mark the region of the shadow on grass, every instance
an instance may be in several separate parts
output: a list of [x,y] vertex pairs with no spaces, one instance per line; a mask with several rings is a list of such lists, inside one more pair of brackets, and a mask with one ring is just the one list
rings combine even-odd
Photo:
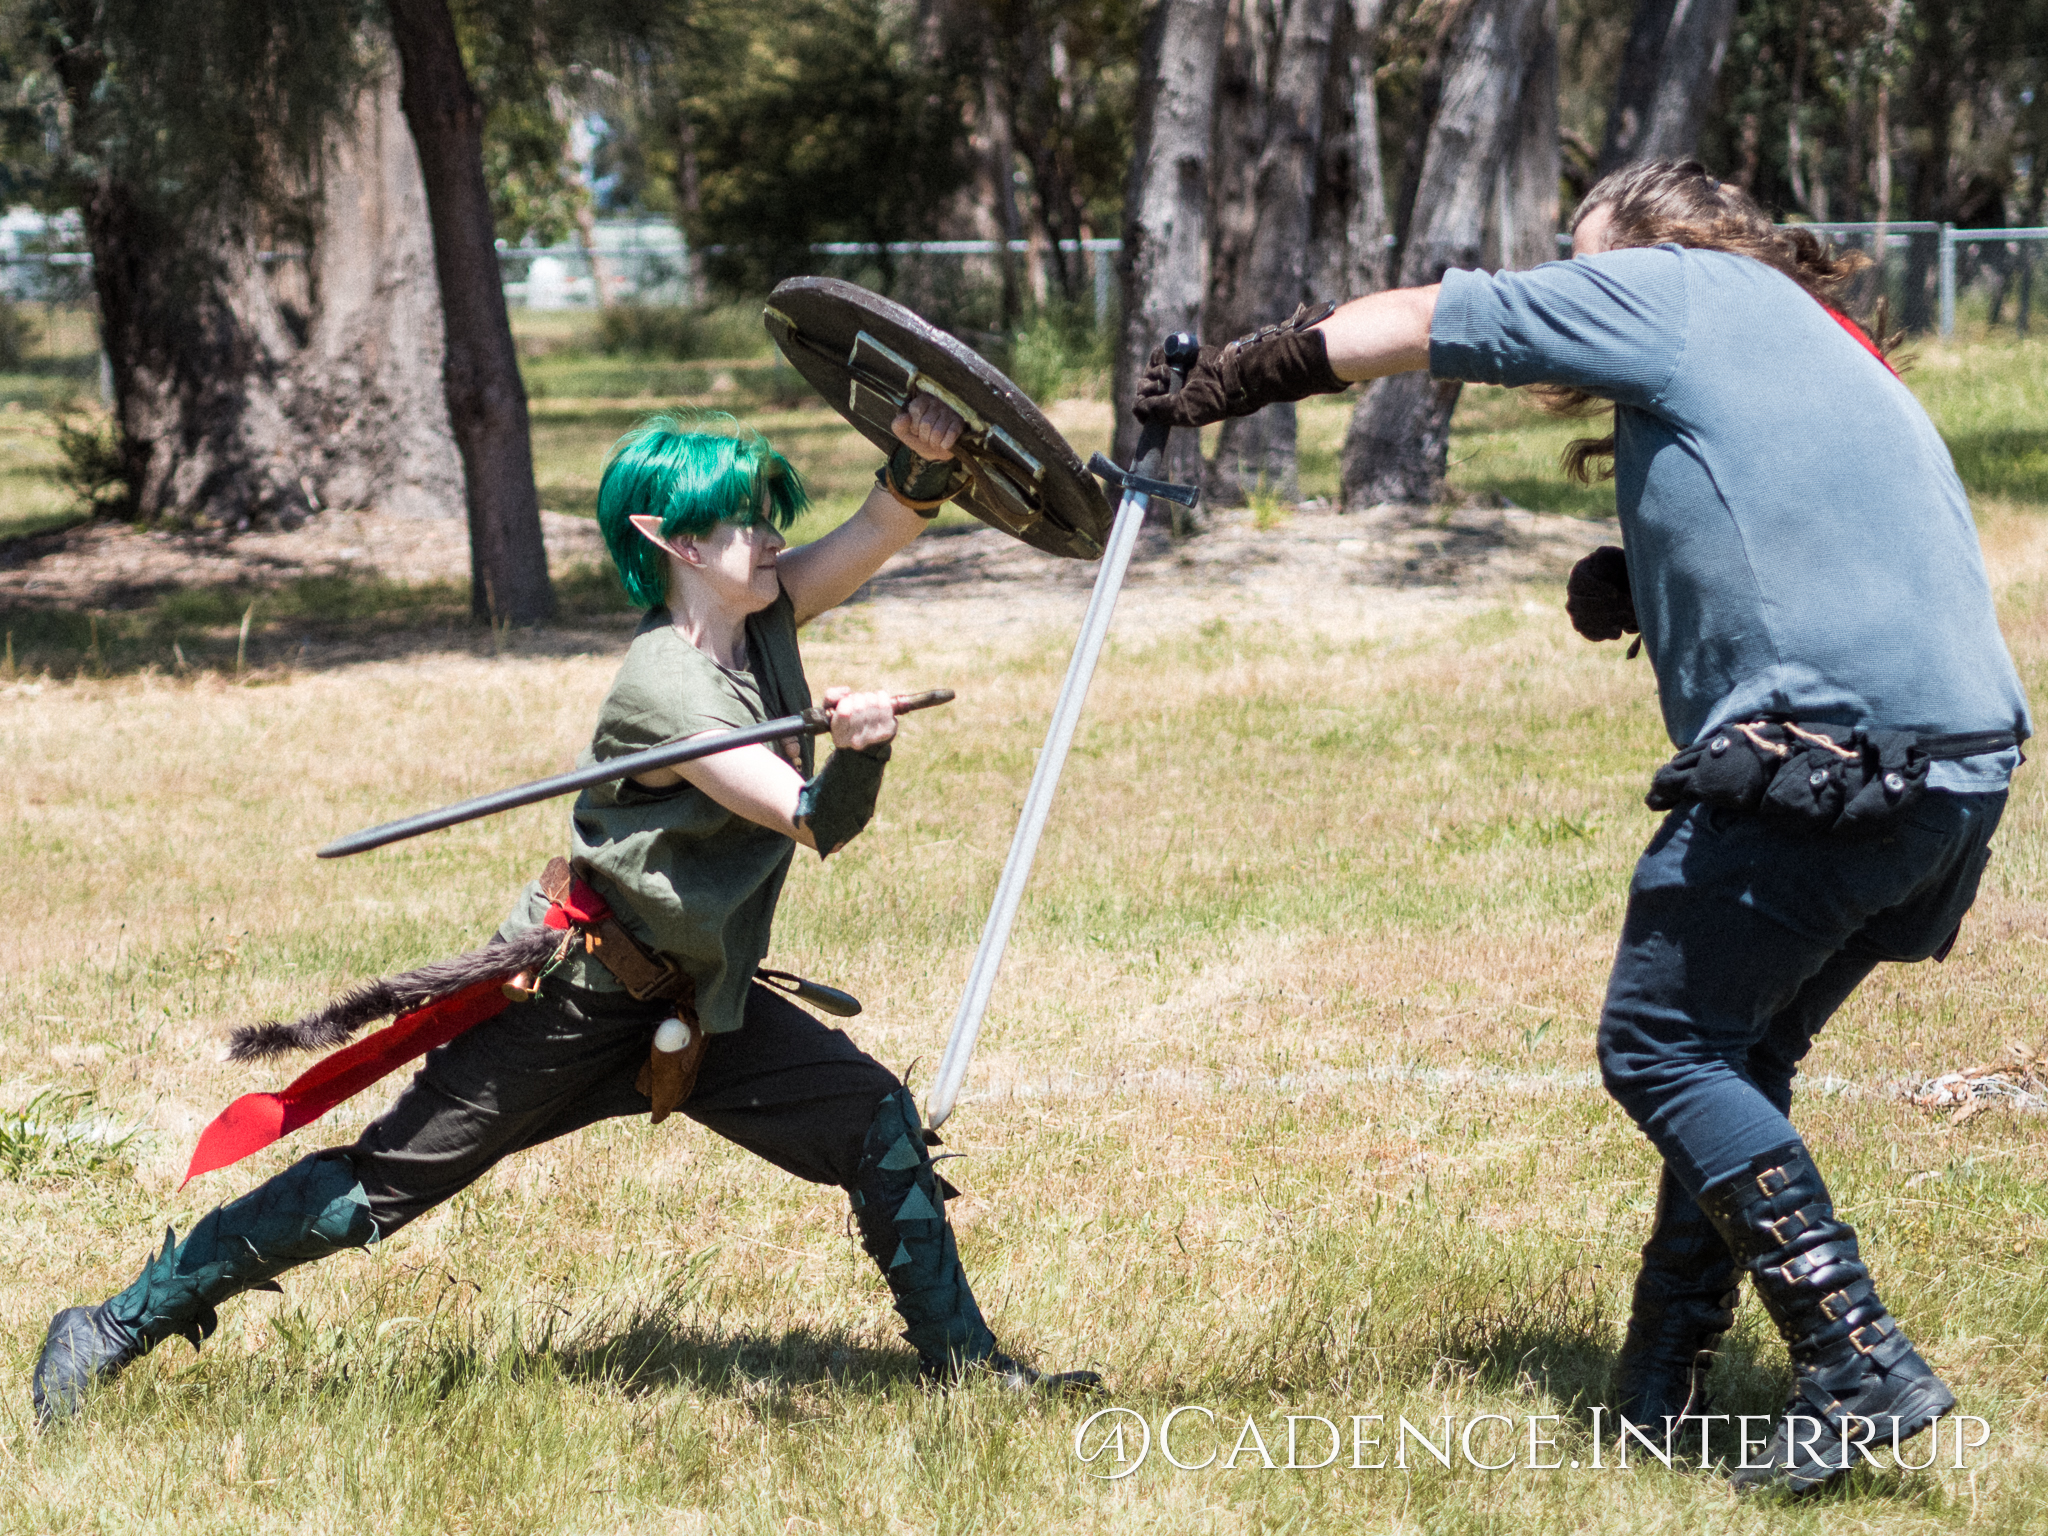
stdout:
[[2000,498],[2048,506],[2048,430],[2006,429],[1956,435],[1946,439],[1959,476],[1972,495]]
[[[245,578],[190,586],[166,582],[108,585],[94,590],[95,604],[84,609],[64,595],[15,594],[0,598],[0,683],[25,677],[116,677],[140,672],[257,674],[282,668],[312,670],[426,652],[515,650],[522,654],[580,654],[591,649],[593,625],[618,630],[622,646],[635,613],[608,567],[578,566],[554,574],[558,619],[548,627],[510,632],[473,621],[468,582],[402,583],[371,575],[301,575],[270,582]],[[27,562],[64,535],[62,529],[0,542],[0,568]]]
[[861,1386],[880,1391],[917,1382],[917,1357],[906,1349],[888,1350],[869,1347],[843,1332],[799,1328],[778,1335],[711,1332],[675,1327],[657,1317],[629,1320],[619,1333],[605,1340],[555,1351],[555,1363],[567,1379],[604,1383],[634,1397],[684,1387],[721,1396],[755,1395],[764,1381],[785,1387],[822,1385]]

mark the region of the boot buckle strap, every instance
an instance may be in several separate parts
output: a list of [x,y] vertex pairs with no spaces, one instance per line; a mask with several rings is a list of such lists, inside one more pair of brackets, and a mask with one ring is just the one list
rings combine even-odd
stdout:
[[1849,1333],[1848,1340],[1859,1354],[1870,1355],[1883,1346],[1896,1330],[1896,1324],[1887,1316],[1860,1326]]
[[1803,1209],[1783,1217],[1774,1219],[1765,1224],[1765,1229],[1770,1233],[1777,1245],[1781,1247],[1811,1229],[1813,1225]]
[[[1787,1215],[1762,1223],[1763,1229],[1771,1234],[1781,1247],[1808,1232],[1822,1230],[1833,1222],[1832,1206],[1823,1201],[1802,1206]],[[1787,1264],[1795,1263],[1801,1256],[1794,1256]]]
[[1878,1302],[1875,1287],[1868,1277],[1862,1277],[1823,1297],[1818,1308],[1831,1321],[1841,1321],[1850,1316],[1860,1307]]
[[1766,1198],[1773,1198],[1790,1186],[1792,1180],[1787,1170],[1781,1166],[1766,1170],[1756,1175],[1754,1182],[1760,1193]]

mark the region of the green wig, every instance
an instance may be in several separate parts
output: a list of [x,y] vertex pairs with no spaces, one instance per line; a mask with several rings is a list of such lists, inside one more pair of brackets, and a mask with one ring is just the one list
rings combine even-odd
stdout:
[[713,413],[687,419],[665,414],[649,418],[620,439],[609,456],[598,491],[597,521],[629,599],[642,608],[653,608],[667,601],[668,560],[629,520],[636,515],[657,517],[665,539],[703,535],[721,521],[746,528],[764,520],[779,530],[787,529],[809,504],[807,491],[795,469],[757,432],[741,427],[729,414]]

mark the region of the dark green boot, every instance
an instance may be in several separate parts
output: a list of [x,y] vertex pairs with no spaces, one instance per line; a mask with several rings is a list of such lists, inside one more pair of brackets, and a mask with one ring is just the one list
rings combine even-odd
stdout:
[[1642,1250],[1642,1267],[1635,1282],[1626,1334],[1616,1367],[1615,1413],[1656,1435],[1670,1436],[1684,1418],[1710,1415],[1703,1387],[1721,1338],[1733,1324],[1741,1271],[1713,1224],[1666,1167],[1662,1174],[1652,1230]]
[[947,1190],[933,1169],[924,1132],[909,1090],[901,1088],[883,1100],[866,1135],[858,1183],[849,1191],[864,1249],[882,1270],[906,1327],[903,1337],[917,1350],[925,1378],[940,1384],[956,1383],[972,1372],[984,1372],[1011,1389],[1092,1390],[1101,1380],[1092,1371],[1045,1375],[1001,1352],[976,1303],[964,1273],[943,1207]]
[[275,1289],[274,1278],[286,1270],[343,1249],[366,1247],[378,1238],[364,1193],[347,1158],[317,1153],[201,1219],[181,1245],[169,1230],[163,1250],[128,1288],[98,1306],[67,1308],[54,1317],[32,1378],[32,1395],[39,1422],[75,1413],[89,1391],[170,1336],[183,1336],[196,1347],[217,1328],[216,1305],[232,1296],[257,1288]]
[[1955,1407],[1953,1395],[1922,1359],[1882,1304],[1861,1258],[1855,1232],[1835,1216],[1829,1193],[1802,1143],[1793,1143],[1753,1160],[1748,1172],[1703,1191],[1698,1202],[1752,1277],[1758,1294],[1788,1346],[1796,1382],[1784,1415],[1762,1453],[1730,1474],[1740,1490],[1776,1483],[1796,1493],[1812,1489],[1853,1468],[1867,1451],[1890,1450]]

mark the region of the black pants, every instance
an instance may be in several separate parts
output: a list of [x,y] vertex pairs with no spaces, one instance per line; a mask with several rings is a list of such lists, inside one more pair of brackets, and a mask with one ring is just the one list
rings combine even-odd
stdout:
[[[633,1000],[625,993],[595,993],[550,980],[533,1001],[516,1005],[430,1053],[410,1086],[352,1147],[331,1149],[354,1164],[380,1235],[387,1235],[465,1188],[505,1157],[607,1118],[648,1114],[650,1101],[633,1086],[667,1005]],[[899,1080],[848,1039],[766,986],[751,987],[741,1030],[709,1036],[694,1092],[679,1112],[787,1171],[812,1182],[850,1187],[855,1181],[865,1135],[881,1100],[901,1087]]]
[[1599,1031],[1599,1057],[1606,1088],[1656,1145],[1681,1184],[1692,1194],[1745,1170],[1752,1158],[1799,1139],[1789,1119],[1792,1081],[1816,1034],[1860,982],[1882,961],[1915,962],[1936,954],[1973,902],[2006,795],[1933,792],[1883,837],[1855,840],[1792,831],[1757,816],[1693,805],[1670,813],[1639,862]]

